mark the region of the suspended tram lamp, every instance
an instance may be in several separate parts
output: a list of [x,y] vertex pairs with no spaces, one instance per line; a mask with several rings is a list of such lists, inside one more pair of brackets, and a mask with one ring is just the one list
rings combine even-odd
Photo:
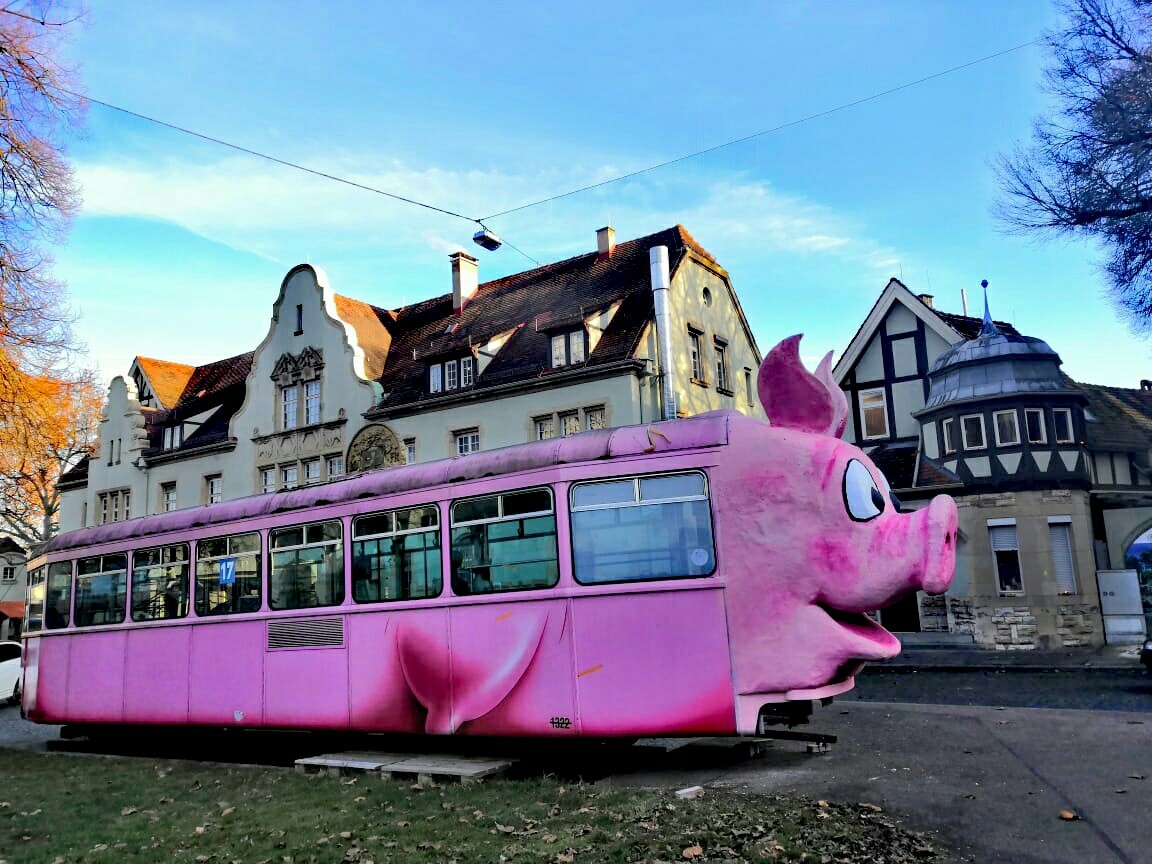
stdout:
[[475,233],[473,237],[473,241],[480,246],[490,251],[498,250],[502,245],[501,239],[494,233],[482,225],[481,230]]

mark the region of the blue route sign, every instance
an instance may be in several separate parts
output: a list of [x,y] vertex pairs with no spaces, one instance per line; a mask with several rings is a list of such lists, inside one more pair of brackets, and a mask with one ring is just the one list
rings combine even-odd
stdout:
[[219,559],[219,583],[222,585],[231,585],[235,583],[236,573],[236,558]]

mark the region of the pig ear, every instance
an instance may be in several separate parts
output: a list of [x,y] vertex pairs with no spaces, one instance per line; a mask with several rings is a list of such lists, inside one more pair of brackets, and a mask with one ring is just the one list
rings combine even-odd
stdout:
[[769,352],[759,370],[758,389],[761,402],[770,421],[774,425],[812,433],[838,436],[844,429],[847,416],[847,403],[844,395],[832,378],[830,353],[822,360],[815,376],[805,368],[799,357],[800,334],[783,341]]
[[828,432],[835,437],[840,437],[845,429],[848,415],[848,405],[846,397],[843,391],[836,383],[832,373],[832,362],[833,352],[829,351],[824,357],[814,373],[818,380],[823,384],[831,399],[833,410],[833,422]]

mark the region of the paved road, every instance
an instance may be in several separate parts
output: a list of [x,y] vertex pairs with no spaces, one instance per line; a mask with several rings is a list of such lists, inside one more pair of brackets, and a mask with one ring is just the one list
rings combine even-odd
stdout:
[[[699,784],[876,804],[912,829],[933,832],[964,861],[1015,864],[1142,864],[1152,859],[1152,688],[1147,680],[1124,672],[1099,671],[1070,673],[869,673],[861,677],[857,691],[818,711],[810,729],[840,735],[840,742],[826,755],[807,756],[802,745],[780,742],[758,759],[732,764],[721,757],[675,754],[657,762],[614,755],[604,768],[594,767],[594,755],[580,756],[578,773],[607,782],[679,788]],[[24,723],[15,708],[0,708],[0,747],[41,748],[58,730]],[[560,763],[535,752],[535,763],[563,773]],[[1064,808],[1080,814],[1080,820],[1066,823],[1057,817]],[[277,745],[272,761],[282,761],[286,751]],[[198,758],[220,758],[214,748]],[[283,746],[308,746],[285,738]]]
[[1059,671],[891,672],[878,667],[869,667],[858,677],[856,689],[839,701],[874,701],[934,704],[1032,707],[1152,712],[1152,678],[1140,666],[1131,670],[1063,670]]
[[[1152,718],[1140,713],[1073,710],[924,705],[837,701],[815,720],[812,728],[840,735],[840,741],[827,755],[807,756],[796,744],[777,744],[766,756],[730,767],[635,771],[615,775],[606,782],[682,788],[695,784],[879,805],[910,828],[934,833],[963,860],[988,864],[1143,864],[1152,859]],[[1062,822],[1058,813],[1067,808],[1081,815],[1080,821]]]

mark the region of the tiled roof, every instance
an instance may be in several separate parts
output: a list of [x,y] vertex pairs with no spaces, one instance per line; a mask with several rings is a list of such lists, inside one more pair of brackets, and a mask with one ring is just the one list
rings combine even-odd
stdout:
[[163,408],[171,408],[175,406],[193,374],[197,370],[194,366],[139,356],[136,359],[137,364],[144,372],[158,400]]
[[943,468],[940,464],[924,455],[916,444],[885,444],[872,449],[868,454],[876,466],[883,472],[891,487],[896,490],[905,490],[957,485],[961,482],[957,475]]
[[919,464],[916,482],[916,488],[929,488],[937,486],[953,486],[962,482],[957,474],[946,469],[937,462],[920,453]]
[[1152,391],[1085,384],[1078,384],[1079,389],[1084,392],[1088,400],[1086,408],[1096,420],[1086,424],[1089,448],[1099,450],[1126,451],[1146,451],[1152,448]]
[[61,475],[58,481],[59,486],[74,483],[82,483],[87,481],[91,457],[86,455],[73,467]]
[[868,455],[884,475],[893,489],[910,489],[913,484],[918,447],[914,444],[882,444],[868,451]]
[[203,399],[210,399],[215,395],[230,387],[244,384],[250,371],[254,352],[250,352],[196,367],[178,401],[177,407],[186,408]]
[[[928,308],[947,325],[958,332],[966,340],[975,339],[979,334],[983,325],[983,319],[975,317],[942,312],[930,306]],[[1010,336],[1021,336],[1011,323],[995,321],[995,325],[1003,333]]]
[[390,329],[396,317],[393,312],[376,307],[364,302],[340,295],[333,295],[339,317],[356,331],[357,340],[365,356],[365,372],[370,379],[376,379],[382,374],[392,340]]
[[[189,379],[175,407],[171,411],[154,413],[148,426],[150,445],[144,456],[155,457],[164,452],[177,452],[190,450],[227,440],[229,421],[244,402],[246,391],[246,381],[251,369],[254,352],[244,354],[196,367]],[[212,412],[197,428],[185,428],[185,437],[181,446],[171,451],[162,451],[164,426],[207,412]]]
[[502,384],[570,371],[573,367],[551,369],[549,341],[552,329],[574,325],[620,301],[620,306],[597,345],[577,368],[590,368],[632,358],[653,309],[648,250],[654,246],[667,245],[672,273],[690,250],[712,263],[712,257],[679,225],[646,237],[619,243],[609,257],[593,252],[481,284],[477,292],[458,314],[453,311],[451,294],[396,310],[391,349],[379,380],[385,394],[377,409],[389,410],[445,395],[428,393],[425,362],[432,356],[464,355],[501,334],[512,334],[470,390],[479,391]]

